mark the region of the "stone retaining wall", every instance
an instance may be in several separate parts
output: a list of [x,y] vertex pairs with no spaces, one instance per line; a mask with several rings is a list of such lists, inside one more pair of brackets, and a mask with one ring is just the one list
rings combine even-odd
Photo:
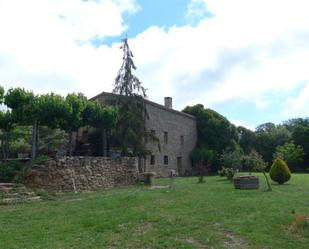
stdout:
[[117,186],[128,185],[135,184],[138,178],[138,160],[135,158],[119,158],[115,159],[102,157],[64,157],[62,158],[49,160],[39,165],[35,165],[31,170],[27,179],[27,185],[31,187],[40,188],[53,191],[74,192],[92,190],[99,188],[107,188]]

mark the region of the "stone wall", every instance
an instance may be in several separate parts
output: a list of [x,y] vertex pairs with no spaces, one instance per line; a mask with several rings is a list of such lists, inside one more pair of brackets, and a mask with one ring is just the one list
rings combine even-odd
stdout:
[[[147,129],[152,130],[161,143],[158,147],[158,143],[149,141],[146,146],[148,150],[150,150],[152,155],[147,156],[146,161],[146,171],[153,171],[157,173],[157,176],[165,177],[169,175],[171,169],[175,170],[180,175],[184,175],[192,170],[190,154],[196,145],[197,139],[196,119],[192,116],[172,109],[167,108],[161,105],[148,101],[146,105],[149,118],[146,121]],[[165,155],[167,158],[167,162],[164,162]],[[153,161],[151,163],[151,156],[153,157]]]
[[102,157],[64,157],[62,158],[49,160],[39,165],[35,165],[31,170],[27,179],[27,185],[31,187],[40,188],[53,191],[71,192],[93,190],[99,188],[107,188],[116,186],[129,185],[136,183],[138,176],[138,160],[135,158],[119,158],[115,159]]

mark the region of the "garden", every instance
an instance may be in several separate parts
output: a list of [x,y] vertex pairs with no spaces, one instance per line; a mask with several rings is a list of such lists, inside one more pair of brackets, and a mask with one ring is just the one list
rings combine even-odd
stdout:
[[235,189],[230,180],[219,176],[206,176],[204,184],[199,184],[196,177],[175,178],[171,191],[166,187],[170,184],[168,179],[155,179],[155,185],[162,188],[156,188],[139,185],[127,187],[101,190],[89,193],[46,195],[45,201],[33,203],[0,206],[0,248],[142,248],[276,248],[281,249],[300,248],[308,248],[309,239],[308,202],[309,174],[293,174],[289,182],[281,185],[271,181],[272,192],[265,191],[266,181],[261,173],[251,173],[260,178],[260,189],[246,190]]

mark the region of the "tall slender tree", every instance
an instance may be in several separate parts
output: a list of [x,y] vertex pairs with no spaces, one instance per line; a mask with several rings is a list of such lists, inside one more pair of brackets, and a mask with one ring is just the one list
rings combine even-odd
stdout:
[[[132,71],[137,69],[133,61],[133,54],[129,47],[127,38],[125,38],[121,47],[119,48],[123,50],[123,61],[121,67],[115,80],[114,88],[113,92],[120,95],[125,96],[136,97],[147,98],[146,91],[146,89],[141,85],[141,81],[134,75]],[[120,101],[124,99],[125,98],[119,98]]]
[[[147,97],[146,90],[142,85],[140,80],[133,74],[133,70],[137,70],[133,60],[133,54],[129,47],[127,38],[125,38],[121,47],[123,54],[123,59],[122,64],[115,81],[113,93],[117,94],[117,105],[119,109],[119,118],[117,126],[117,132],[121,142],[122,155],[126,156],[131,155],[143,157],[147,154],[147,150],[145,148],[145,144],[148,134],[145,124],[147,116],[145,101]],[[128,149],[132,149],[132,152]]]

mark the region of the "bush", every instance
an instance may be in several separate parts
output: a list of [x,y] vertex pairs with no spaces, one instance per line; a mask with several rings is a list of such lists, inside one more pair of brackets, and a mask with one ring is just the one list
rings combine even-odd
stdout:
[[238,169],[228,168],[222,167],[222,169],[218,171],[218,174],[223,177],[224,176],[228,178],[226,179],[232,180],[235,174],[238,173]]
[[272,180],[280,184],[282,184],[290,180],[291,176],[291,174],[290,170],[287,165],[282,159],[278,158],[276,159],[275,159],[270,169],[269,173]]
[[294,167],[301,166],[302,162],[303,162],[304,152],[303,148],[301,146],[297,145],[296,145],[292,142],[288,142],[281,146],[279,146],[276,148],[276,152],[274,156],[276,158],[280,158],[286,162],[289,166],[290,167]]
[[243,154],[241,150],[235,150],[231,151],[224,151],[220,157],[221,165],[226,168],[231,168],[235,170],[237,169],[237,170],[241,169],[242,164],[242,160]]
[[7,182],[11,182],[15,176],[22,168],[22,166],[20,162],[16,161],[9,161],[11,162],[6,162],[0,163],[0,181]]
[[218,171],[219,176],[223,177],[226,176],[226,168],[222,167],[221,170]]

